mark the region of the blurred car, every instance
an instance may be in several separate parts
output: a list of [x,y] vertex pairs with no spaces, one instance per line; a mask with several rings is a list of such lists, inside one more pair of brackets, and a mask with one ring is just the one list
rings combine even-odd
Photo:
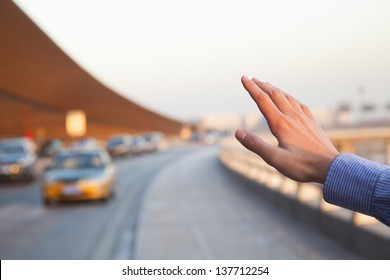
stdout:
[[149,133],[146,133],[142,134],[142,136],[145,140],[145,151],[148,152],[154,152],[159,150],[162,149],[165,143],[164,137],[162,133],[158,132],[153,132]]
[[197,131],[193,131],[191,134],[190,141],[193,142],[202,142],[204,138],[204,132]]
[[132,138],[131,145],[130,149],[132,154],[134,155],[138,155],[145,152],[146,150],[146,142],[144,138],[145,137],[140,136],[136,136]]
[[55,155],[62,149],[63,145],[62,141],[58,139],[49,139],[44,141],[43,141],[39,148],[38,155],[41,157],[51,157]]
[[111,136],[107,141],[106,145],[106,149],[108,152],[112,157],[125,156],[130,155],[132,152],[131,147],[132,149],[132,139],[130,135],[114,135],[116,136]]
[[0,178],[6,178],[16,180],[27,180],[29,181],[34,179],[36,175],[36,161],[37,159],[35,151],[35,147],[34,143],[30,140],[26,138],[10,138],[0,140]]
[[112,196],[115,192],[116,176],[116,168],[107,152],[103,150],[70,151],[60,152],[56,157],[52,166],[43,174],[42,183],[42,196],[44,205],[49,205],[53,202],[71,200],[106,200]]

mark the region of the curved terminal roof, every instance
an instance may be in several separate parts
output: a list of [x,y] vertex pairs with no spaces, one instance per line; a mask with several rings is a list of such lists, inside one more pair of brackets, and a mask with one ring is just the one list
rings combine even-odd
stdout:
[[87,121],[87,135],[99,138],[104,138],[111,134],[120,133],[139,133],[145,131],[160,131],[170,135],[178,134],[181,128],[181,123],[148,110],[119,95],[96,80],[73,61],[57,46],[10,0],[0,0],[0,7],[0,137],[31,135],[39,138],[52,137],[67,138],[65,126],[65,115],[70,110],[82,110],[86,113]]

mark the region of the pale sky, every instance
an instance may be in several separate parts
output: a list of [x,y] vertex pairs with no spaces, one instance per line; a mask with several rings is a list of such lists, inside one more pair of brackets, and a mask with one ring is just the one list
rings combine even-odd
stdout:
[[[14,0],[70,57],[105,85],[143,106],[176,119],[186,120],[212,113],[251,113],[258,110],[240,85],[240,75],[255,76],[264,81],[272,83],[311,107],[334,106],[341,102],[363,99],[381,106],[390,102],[390,0],[346,0],[308,1],[254,0],[220,1],[206,0],[186,1],[180,0],[113,0],[107,1],[89,0]],[[365,96],[358,95],[358,88],[364,86]]]

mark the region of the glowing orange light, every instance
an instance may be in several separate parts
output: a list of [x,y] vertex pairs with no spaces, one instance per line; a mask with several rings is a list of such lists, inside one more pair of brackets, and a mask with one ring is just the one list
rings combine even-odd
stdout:
[[77,137],[84,136],[86,133],[86,127],[87,125],[85,112],[80,110],[72,110],[67,113],[66,118],[66,130],[68,135],[72,137]]

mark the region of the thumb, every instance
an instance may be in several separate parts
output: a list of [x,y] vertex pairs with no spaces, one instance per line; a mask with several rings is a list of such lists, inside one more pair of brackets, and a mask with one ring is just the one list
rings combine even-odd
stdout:
[[278,158],[281,158],[282,152],[280,148],[271,145],[255,135],[242,129],[238,129],[235,134],[236,139],[245,147],[249,150],[255,153],[260,156],[263,160],[272,166],[276,166],[278,162]]

